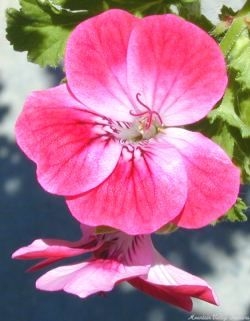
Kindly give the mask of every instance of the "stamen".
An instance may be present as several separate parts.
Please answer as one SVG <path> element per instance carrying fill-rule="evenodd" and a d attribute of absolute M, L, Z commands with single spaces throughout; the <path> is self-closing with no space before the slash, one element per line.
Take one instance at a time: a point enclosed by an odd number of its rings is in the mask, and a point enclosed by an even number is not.
<path fill-rule="evenodd" d="M 154 113 L 155 114 L 160 122 L 161 126 L 162 124 L 162 120 L 160 116 L 157 112 L 150 109 L 147 105 L 142 102 L 140 98 L 141 94 L 139 93 L 136 94 L 136 99 L 140 105 L 144 107 L 147 110 L 143 112 L 136 113 L 131 110 L 130 109 L 130 113 L 131 115 L 136 117 L 141 116 L 148 114 L 148 117 L 146 123 L 146 129 L 149 129 L 151 125 L 153 117 Z"/>
<path fill-rule="evenodd" d="M 147 112 L 151 112 L 151 109 L 141 101 L 139 97 L 142 95 L 139 93 L 137 93 L 136 96 L 137 101 L 144 107 L 149 111 Z"/>

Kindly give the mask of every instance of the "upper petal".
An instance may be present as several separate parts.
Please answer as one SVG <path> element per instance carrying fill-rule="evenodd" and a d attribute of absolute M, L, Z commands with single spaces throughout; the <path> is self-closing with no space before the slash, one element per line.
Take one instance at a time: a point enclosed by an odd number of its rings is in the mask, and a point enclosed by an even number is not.
<path fill-rule="evenodd" d="M 114 260 L 106 260 L 99 259 L 88 262 L 56 268 L 48 272 L 38 279 L 36 283 L 37 288 L 49 291 L 55 291 L 62 290 L 77 295 L 82 298 L 84 298 L 95 293 L 112 290 L 115 284 L 139 275 L 143 275 L 147 273 L 149 267 L 141 266 L 126 266 Z"/>
<path fill-rule="evenodd" d="M 84 106 L 75 100 L 70 94 L 65 85 L 63 85 L 47 90 L 38 92 L 34 92 L 27 98 L 24 109 L 17 122 L 16 127 L 16 138 L 19 145 L 24 151 L 37 165 L 37 175 L 40 183 L 48 192 L 66 195 L 74 195 L 85 191 L 101 183 L 113 170 L 119 158 L 121 150 L 120 145 L 99 132 L 103 125 L 98 124 L 98 117 L 95 115 L 84 110 Z"/>
<path fill-rule="evenodd" d="M 74 95 L 87 106 L 90 110 L 117 120 L 128 120 L 132 117 L 129 113 L 131 104 L 128 92 L 127 83 L 127 64 L 126 59 L 128 42 L 132 28 L 138 19 L 124 11 L 115 9 L 110 10 L 81 23 L 74 29 L 69 38 L 66 49 L 65 60 L 65 67 L 67 79 L 70 88 Z"/>
<path fill-rule="evenodd" d="M 222 96 L 227 83 L 226 68 L 224 58 L 216 42 L 203 30 L 191 23 L 186 21 L 181 18 L 174 15 L 162 15 L 160 16 L 150 16 L 143 19 L 134 27 L 129 41 L 128 54 L 128 84 L 133 98 L 135 98 L 137 93 L 141 93 L 143 97 L 144 102 L 147 106 L 160 113 L 165 125 L 182 125 L 192 123 L 204 117 Z M 138 102 L 134 101 L 134 105 L 139 108 Z"/>
<path fill-rule="evenodd" d="M 143 148 L 139 147 L 132 151 L 129 146 L 124 147 L 122 156 L 113 173 L 102 184 L 88 192 L 75 197 L 71 197 L 67 198 L 67 203 L 74 217 L 84 224 L 91 225 L 104 225 L 113 227 L 123 231 L 129 234 L 144 234 L 153 232 L 177 216 L 180 212 L 186 200 L 186 173 L 178 153 L 166 144 L 156 143 L 151 143 Z"/>
<path fill-rule="evenodd" d="M 183 129 L 170 128 L 166 130 L 165 139 L 178 149 L 183 158 L 188 176 L 188 193 L 186 202 L 182 212 L 175 222 L 178 226 L 188 228 L 200 228 L 216 220 L 227 212 L 235 202 L 238 196 L 240 181 L 240 171 L 231 161 L 224 151 L 217 145 L 210 140 L 199 133 L 187 131 Z"/>

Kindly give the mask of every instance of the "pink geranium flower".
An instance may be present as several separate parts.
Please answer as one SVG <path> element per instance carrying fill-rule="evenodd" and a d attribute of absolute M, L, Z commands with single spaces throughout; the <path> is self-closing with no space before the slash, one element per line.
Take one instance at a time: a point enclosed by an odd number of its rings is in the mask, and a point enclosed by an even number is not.
<path fill-rule="evenodd" d="M 198 27 L 174 15 L 151 16 L 140 19 L 122 10 L 109 10 L 78 25 L 69 37 L 65 57 L 65 67 L 67 83 L 54 88 L 32 93 L 26 101 L 24 109 L 17 123 L 16 130 L 17 142 L 28 156 L 37 164 L 37 173 L 40 184 L 49 192 L 65 196 L 71 213 L 82 223 L 93 226 L 104 225 L 113 227 L 131 234 L 151 233 L 172 220 L 179 226 L 187 228 L 197 228 L 205 226 L 223 215 L 235 202 L 239 188 L 239 171 L 221 148 L 201 134 L 176 127 L 196 122 L 205 116 L 222 96 L 227 83 L 226 68 L 222 53 L 213 39 Z"/>
<path fill-rule="evenodd" d="M 129 282 L 133 286 L 154 297 L 189 311 L 192 309 L 192 297 L 206 301 L 213 304 L 217 304 L 216 296 L 211 288 L 205 281 L 178 268 L 172 265 L 155 250 L 149 235 L 130 236 L 120 232 L 95 235 L 87 226 L 82 226 L 83 233 L 83 238 L 77 242 L 69 242 L 58 240 L 37 240 L 28 246 L 19 249 L 13 254 L 13 258 L 20 259 L 42 259 L 42 261 L 30 269 L 34 271 L 53 262 L 70 257 L 86 253 L 90 253 L 91 257 L 84 262 L 57 267 L 49 271 L 39 278 L 36 283 L 36 287 L 41 290 L 54 291 L 63 290 L 83 298 L 93 294 L 112 290 L 115 285 L 125 281 Z"/>

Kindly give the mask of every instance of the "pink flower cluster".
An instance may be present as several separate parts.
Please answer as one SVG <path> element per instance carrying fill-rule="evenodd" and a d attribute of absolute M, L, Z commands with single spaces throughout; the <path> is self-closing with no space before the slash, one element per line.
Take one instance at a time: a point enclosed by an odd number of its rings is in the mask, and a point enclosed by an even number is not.
<path fill-rule="evenodd" d="M 220 147 L 201 134 L 178 127 L 196 122 L 206 115 L 222 96 L 227 82 L 225 62 L 218 46 L 206 33 L 194 25 L 174 15 L 152 16 L 140 19 L 124 11 L 110 10 L 78 25 L 69 37 L 65 55 L 65 68 L 67 83 L 51 89 L 33 93 L 27 98 L 24 109 L 17 123 L 16 130 L 17 142 L 24 151 L 37 165 L 37 174 L 40 184 L 49 192 L 65 196 L 70 210 L 74 217 L 82 223 L 92 226 L 107 225 L 131 234 L 151 233 L 173 220 L 179 227 L 192 228 L 203 227 L 223 215 L 235 202 L 239 187 L 239 171 Z"/>
<path fill-rule="evenodd" d="M 17 142 L 26 154 L 36 163 L 38 181 L 48 192 L 64 196 L 72 215 L 85 227 L 107 226 L 122 231 L 104 235 L 85 232 L 81 241 L 74 243 L 51 240 L 38 240 L 14 253 L 14 258 L 45 258 L 36 268 L 69 256 L 92 252 L 92 259 L 86 262 L 53 269 L 38 280 L 37 287 L 48 290 L 63 290 L 84 297 L 96 292 L 111 290 L 116 283 L 126 280 L 136 287 L 163 300 L 189 310 L 191 306 L 190 297 L 197 297 L 212 303 L 216 303 L 212 290 L 204 281 L 174 267 L 153 249 L 149 235 L 169 223 L 186 228 L 200 228 L 218 219 L 234 204 L 239 191 L 240 173 L 222 149 L 200 133 L 187 130 L 184 126 L 198 121 L 206 116 L 223 95 L 227 82 L 225 61 L 216 42 L 200 28 L 174 15 L 149 16 L 141 19 L 121 10 L 110 10 L 79 24 L 71 34 L 66 47 L 65 58 L 66 83 L 50 89 L 32 93 L 27 99 L 22 113 L 17 121 L 16 132 Z"/>

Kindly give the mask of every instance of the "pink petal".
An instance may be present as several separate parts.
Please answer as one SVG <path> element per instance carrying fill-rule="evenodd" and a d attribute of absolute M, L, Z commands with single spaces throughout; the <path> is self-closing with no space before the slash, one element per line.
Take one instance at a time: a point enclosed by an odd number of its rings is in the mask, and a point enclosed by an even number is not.
<path fill-rule="evenodd" d="M 65 59 L 65 66 L 68 84 L 74 95 L 81 101 L 88 106 L 90 110 L 114 119 L 123 121 L 131 119 L 129 112 L 131 104 L 127 87 L 126 62 L 127 48 L 131 31 L 137 19 L 130 14 L 124 11 L 115 9 L 105 12 L 78 25 L 69 38 L 67 45 Z"/>
<path fill-rule="evenodd" d="M 159 16 L 152 16 L 142 19 L 134 28 L 129 41 L 128 54 L 128 82 L 132 97 L 136 98 L 136 93 L 141 93 L 145 104 L 160 113 L 165 125 L 169 125 L 174 126 L 192 123 L 204 117 L 222 96 L 227 83 L 226 69 L 224 59 L 219 47 L 213 39 L 204 31 L 191 23 L 184 20 L 174 15 L 163 15 Z M 140 107 L 135 100 L 134 105 Z"/>
<path fill-rule="evenodd" d="M 90 252 L 83 249 L 76 248 L 72 248 L 69 246 L 73 246 L 74 242 L 69 242 L 58 240 L 44 240 L 40 239 L 35 241 L 27 246 L 22 247 L 13 253 L 12 256 L 13 259 L 23 260 L 27 260 L 44 259 L 36 264 L 30 267 L 27 271 L 29 272 L 33 272 L 43 268 L 51 264 L 61 260 L 64 258 L 79 255 L 83 253 Z"/>
<path fill-rule="evenodd" d="M 151 266 L 147 277 L 142 277 L 144 280 L 150 283 L 161 286 L 162 289 L 166 286 L 172 291 L 178 294 L 187 295 L 185 296 L 195 297 L 213 304 L 218 304 L 217 299 L 212 289 L 205 281 L 198 277 L 188 273 L 172 265 L 166 260 L 158 254 L 160 260 L 155 265 Z"/>
<path fill-rule="evenodd" d="M 158 142 L 154 145 L 153 143 L 144 146 L 143 150 L 139 147 L 133 152 L 126 147 L 123 150 L 123 155 L 114 171 L 105 182 L 88 192 L 76 197 L 71 197 L 67 198 L 67 203 L 74 217 L 84 224 L 91 225 L 105 225 L 113 227 L 123 231 L 129 234 L 143 234 L 153 232 L 174 218 L 179 214 L 184 204 L 186 197 L 186 173 L 178 153 L 167 145 Z"/>
<path fill-rule="evenodd" d="M 140 235 L 132 238 L 130 237 L 131 244 L 130 245 L 130 249 L 124 252 L 125 256 L 124 257 L 128 265 L 139 265 L 151 266 L 146 276 L 137 277 L 129 280 L 129 283 L 140 290 L 156 298 L 184 309 L 191 312 L 192 306 L 192 302 L 191 297 L 197 297 L 200 299 L 213 303 L 217 303 L 215 295 L 212 290 L 207 284 L 206 282 L 173 266 L 158 253 L 153 246 L 151 238 L 149 235 Z M 125 240 L 120 232 L 121 237 L 120 240 L 122 244 L 120 248 L 129 242 L 129 239 Z"/>
<path fill-rule="evenodd" d="M 112 171 L 116 165 L 121 151 L 121 147 L 108 137 L 99 133 L 103 125 L 98 125 L 98 120 L 97 116 L 83 110 L 84 106 L 76 101 L 69 93 L 65 85 L 62 85 L 51 89 L 34 93 L 27 99 L 24 110 L 18 120 L 16 126 L 16 130 L 17 142 L 24 151 L 31 159 L 37 163 L 37 175 L 40 183 L 48 192 L 66 195 L 74 195 L 89 190 L 102 182 Z"/>
<path fill-rule="evenodd" d="M 61 240 L 51 239 L 38 239 L 29 245 L 21 248 L 16 251 L 12 254 L 12 258 L 17 259 L 27 260 L 28 259 L 32 260 L 37 259 L 44 259 L 28 269 L 29 272 L 33 272 L 40 269 L 45 267 L 62 259 L 74 256 L 76 256 L 96 250 L 103 244 L 100 242 L 91 246 L 90 247 L 91 243 L 83 244 L 82 240 L 75 242 L 70 242 Z"/>
<path fill-rule="evenodd" d="M 200 228 L 216 220 L 228 211 L 235 202 L 239 191 L 240 177 L 240 172 L 221 148 L 210 140 L 199 133 L 192 132 L 182 129 L 170 128 L 166 130 L 165 139 L 174 146 L 179 151 L 183 158 L 188 176 L 188 193 L 186 203 L 180 216 L 176 219 L 176 225 L 187 228 Z"/>
<path fill-rule="evenodd" d="M 49 271 L 40 277 L 36 282 L 36 287 L 39 289 L 49 291 L 54 291 L 63 290 L 67 283 L 70 282 L 77 273 L 79 271 L 84 268 L 87 264 L 86 262 L 84 263 L 80 263 L 72 265 L 58 267 Z"/>
<path fill-rule="evenodd" d="M 110 291 L 118 283 L 136 276 L 146 274 L 148 270 L 148 267 L 142 266 L 126 266 L 114 260 L 105 260 L 99 259 L 94 261 L 56 268 L 48 272 L 38 279 L 36 285 L 40 290 L 55 291 L 62 290 L 77 295 L 82 298 L 84 298 L 95 293 Z"/>
<path fill-rule="evenodd" d="M 165 287 L 164 289 L 160 286 L 154 285 L 147 282 L 142 279 L 137 277 L 128 281 L 131 285 L 145 293 L 157 299 L 181 308 L 188 311 L 191 311 L 193 306 L 191 298 L 187 296 L 180 294 L 174 292 L 173 289 L 169 289 Z"/>
<path fill-rule="evenodd" d="M 146 293 L 154 297 L 182 308 L 191 312 L 192 304 L 191 296 L 213 304 L 218 304 L 216 296 L 211 287 L 203 280 L 176 267 L 172 265 L 157 252 L 155 250 L 155 262 L 152 264 L 147 275 L 142 277 L 130 280 L 129 283 Z"/>
<path fill-rule="evenodd" d="M 86 252 L 84 248 L 76 248 L 75 246 L 76 242 L 69 242 L 61 240 L 51 239 L 37 239 L 29 245 L 21 248 L 16 251 L 12 254 L 12 258 L 19 259 L 35 259 L 55 257 L 60 258 L 69 257 L 81 254 Z"/>

